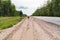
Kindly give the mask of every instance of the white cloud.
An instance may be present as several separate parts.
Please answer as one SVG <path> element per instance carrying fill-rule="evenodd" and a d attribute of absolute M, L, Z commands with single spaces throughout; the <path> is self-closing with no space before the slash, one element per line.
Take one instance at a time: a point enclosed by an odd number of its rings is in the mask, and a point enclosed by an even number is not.
<path fill-rule="evenodd" d="M 47 0 L 11 0 L 13 4 L 14 2 L 15 5 L 17 10 L 22 10 L 24 14 L 31 15 L 38 7 L 42 7 L 45 3 L 46 5 Z M 21 6 L 29 8 L 27 9 L 21 9 L 18 7 L 22 7 Z"/>

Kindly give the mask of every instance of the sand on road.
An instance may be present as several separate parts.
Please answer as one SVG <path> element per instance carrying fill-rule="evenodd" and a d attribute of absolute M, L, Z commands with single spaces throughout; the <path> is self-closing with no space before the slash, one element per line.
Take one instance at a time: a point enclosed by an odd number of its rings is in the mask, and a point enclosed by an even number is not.
<path fill-rule="evenodd" d="M 8 29 L 7 29 L 0 33 L 0 40 L 60 40 L 60 27 L 56 25 L 48 23 L 44 21 L 31 17 L 29 18 L 24 19 L 22 22 L 20 22 L 12 27 Z"/>

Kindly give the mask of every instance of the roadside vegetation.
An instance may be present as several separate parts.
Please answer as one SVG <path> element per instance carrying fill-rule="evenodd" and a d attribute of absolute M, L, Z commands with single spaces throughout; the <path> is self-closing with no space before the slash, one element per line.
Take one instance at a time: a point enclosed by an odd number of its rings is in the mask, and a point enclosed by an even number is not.
<path fill-rule="evenodd" d="M 36 10 L 32 15 L 33 16 L 51 16 L 60 17 L 60 0 L 50 0 L 52 1 L 48 0 L 47 2 L 47 6 L 46 4 L 45 6 L 41 8 Z"/>
<path fill-rule="evenodd" d="M 0 17 L 0 29 L 3 29 L 11 27 L 22 20 L 24 17 L 21 17 L 21 20 L 20 17 Z"/>
<path fill-rule="evenodd" d="M 11 3 L 11 0 L 0 0 L 0 16 L 18 16 L 19 15 L 19 11 L 16 10 L 15 5 Z"/>
<path fill-rule="evenodd" d="M 11 0 L 0 0 L 0 17 L 4 17 L 3 16 L 5 17 L 6 16 L 10 17 L 8 16 L 22 16 L 20 15 L 21 11 L 22 10 L 18 11 L 17 12 L 15 5 L 11 3 Z M 26 15 L 24 14 L 22 13 L 22 15 Z"/>
<path fill-rule="evenodd" d="M 28 15 L 22 14 L 24 13 L 20 10 L 21 11 L 17 11 L 15 5 L 11 3 L 11 0 L 0 0 L 0 29 L 3 29 L 11 27 L 15 24 L 17 23 L 27 16 Z"/>

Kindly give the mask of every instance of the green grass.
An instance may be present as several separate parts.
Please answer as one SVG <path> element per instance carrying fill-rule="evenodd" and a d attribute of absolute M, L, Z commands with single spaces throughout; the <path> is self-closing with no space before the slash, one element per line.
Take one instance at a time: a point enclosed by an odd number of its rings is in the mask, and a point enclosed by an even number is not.
<path fill-rule="evenodd" d="M 21 17 L 0 17 L 0 29 L 3 29 L 11 27 L 15 24 L 22 20 L 24 17 L 20 18 Z"/>

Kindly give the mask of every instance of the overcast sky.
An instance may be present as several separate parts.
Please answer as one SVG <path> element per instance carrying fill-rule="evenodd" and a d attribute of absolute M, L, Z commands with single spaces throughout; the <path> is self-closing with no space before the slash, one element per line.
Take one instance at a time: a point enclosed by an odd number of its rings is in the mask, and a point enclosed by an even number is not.
<path fill-rule="evenodd" d="M 16 10 L 22 10 L 24 14 L 30 15 L 34 12 L 35 12 L 37 8 L 41 8 L 45 3 L 46 5 L 47 0 L 11 0 L 14 5 L 16 6 Z"/>

